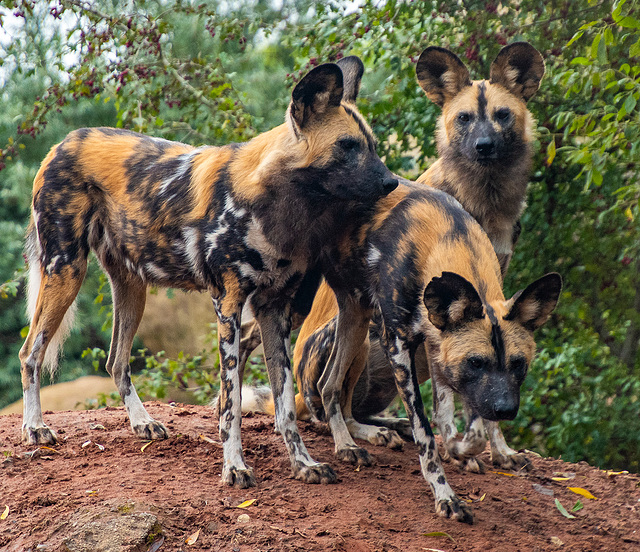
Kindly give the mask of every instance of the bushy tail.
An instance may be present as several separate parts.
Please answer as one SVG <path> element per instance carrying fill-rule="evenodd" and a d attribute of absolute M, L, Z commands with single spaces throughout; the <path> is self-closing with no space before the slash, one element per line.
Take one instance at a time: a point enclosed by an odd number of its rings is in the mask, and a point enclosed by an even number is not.
<path fill-rule="evenodd" d="M 257 412 L 268 414 L 274 416 L 275 414 L 275 408 L 272 394 L 270 388 L 266 386 L 260 387 L 254 387 L 243 385 L 242 390 L 242 400 L 241 405 L 242 413 Z M 219 393 L 211 400 L 210 404 L 215 411 L 219 411 Z"/>
<path fill-rule="evenodd" d="M 273 396 L 271 390 L 268 386 L 254 387 L 243 384 L 242 391 L 242 399 L 241 403 L 242 413 L 257 412 L 275 416 L 275 406 Z M 296 401 L 296 411 L 297 419 L 302 420 L 306 420 L 310 419 L 310 415 L 303 398 L 299 392 L 295 397 Z M 217 411 L 219 407 L 219 394 L 210 403 L 213 408 Z"/>
<path fill-rule="evenodd" d="M 38 234 L 33 222 L 29 229 L 25 249 L 28 266 L 27 291 L 27 315 L 30 323 L 32 323 L 36 312 L 41 285 L 43 267 L 41 263 L 42 257 L 41 253 L 42 249 L 38 238 Z M 72 328 L 77 308 L 75 300 L 66 313 L 62 322 L 54 335 L 48 344 L 42 367 L 47 369 L 52 379 L 55 374 L 62 351 L 62 347 Z"/>
<path fill-rule="evenodd" d="M 259 412 L 271 415 L 275 415 L 275 408 L 273 396 L 270 388 L 266 386 L 258 387 L 253 387 L 244 385 L 242 389 L 242 413 L 253 412 Z"/>

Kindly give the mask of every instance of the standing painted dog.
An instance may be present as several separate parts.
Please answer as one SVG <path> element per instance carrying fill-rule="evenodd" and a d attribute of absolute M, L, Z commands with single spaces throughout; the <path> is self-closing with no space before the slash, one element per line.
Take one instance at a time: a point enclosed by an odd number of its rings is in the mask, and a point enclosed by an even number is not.
<path fill-rule="evenodd" d="M 293 381 L 288 352 L 291 306 L 297 295 L 315 292 L 319 279 L 318 265 L 325 250 L 367 216 L 373 202 L 397 187 L 397 181 L 376 154 L 374 137 L 354 105 L 363 69 L 361 61 L 352 57 L 313 69 L 295 86 L 284 124 L 243 144 L 199 148 L 116 129 L 99 128 L 75 130 L 49 152 L 36 176 L 33 189 L 32 216 L 26 247 L 29 264 L 28 309 L 32 324 L 20 353 L 24 401 L 23 440 L 32 444 L 54 443 L 58 437 L 44 422 L 39 401 L 39 379 L 43 365 L 54 371 L 59 348 L 71 324 L 74 301 L 86 273 L 88 253 L 93 249 L 110 280 L 114 309 L 112 340 L 106 367 L 115 379 L 135 434 L 144 439 L 167 438 L 167 429 L 148 415 L 131 382 L 129 362 L 131 344 L 144 310 L 147 285 L 209 291 L 218 319 L 221 363 L 220 432 L 224 453 L 223 482 L 243 487 L 256 485 L 252 469 L 246 466 L 241 447 L 241 380 L 238 374 L 242 306 L 248 301 L 260 326 L 275 403 L 276 427 L 284 438 L 295 477 L 307 482 L 334 482 L 337 476 L 328 465 L 315 462 L 308 454 L 296 427 Z"/>

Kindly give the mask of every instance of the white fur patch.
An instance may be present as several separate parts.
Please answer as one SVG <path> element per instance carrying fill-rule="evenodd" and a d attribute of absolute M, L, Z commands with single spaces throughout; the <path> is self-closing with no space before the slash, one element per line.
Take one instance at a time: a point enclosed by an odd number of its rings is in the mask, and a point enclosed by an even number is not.
<path fill-rule="evenodd" d="M 42 416 L 39 392 L 40 387 L 38 382 L 29 386 L 29 388 L 23 391 L 23 427 L 28 428 L 35 428 L 45 426 L 44 421 Z"/>
<path fill-rule="evenodd" d="M 184 242 L 184 249 L 192 271 L 198 281 L 202 283 L 204 279 L 203 277 L 200 259 L 200 250 L 199 245 L 200 235 L 197 229 L 192 227 L 185 227 L 182 231 Z"/>
<path fill-rule="evenodd" d="M 208 257 L 217 247 L 217 243 L 218 239 L 226 233 L 229 229 L 229 225 L 227 222 L 223 221 L 215 231 L 206 234 L 205 241 L 208 245 L 207 254 Z"/>
<path fill-rule="evenodd" d="M 197 149 L 186 154 L 181 155 L 177 158 L 180 160 L 177 170 L 165 179 L 159 187 L 159 195 L 162 196 L 168 194 L 174 183 L 178 181 L 186 175 L 190 168 L 193 157 L 198 151 Z M 172 195 L 166 199 L 169 201 L 175 196 Z"/>
<path fill-rule="evenodd" d="M 381 252 L 377 248 L 372 246 L 369 251 L 367 255 L 367 263 L 370 268 L 376 268 L 377 265 L 381 257 Z"/>
<path fill-rule="evenodd" d="M 227 194 L 225 201 L 224 212 L 231 214 L 234 218 L 239 218 L 247 214 L 246 209 L 236 206 L 232 198 Z"/>
<path fill-rule="evenodd" d="M 147 271 L 153 278 L 158 280 L 163 281 L 168 279 L 168 274 L 162 269 L 154 263 L 148 262 L 145 267 Z"/>
<path fill-rule="evenodd" d="M 454 323 L 463 319 L 465 309 L 468 305 L 468 301 L 465 299 L 458 299 L 451 303 L 448 310 L 449 317 Z"/>

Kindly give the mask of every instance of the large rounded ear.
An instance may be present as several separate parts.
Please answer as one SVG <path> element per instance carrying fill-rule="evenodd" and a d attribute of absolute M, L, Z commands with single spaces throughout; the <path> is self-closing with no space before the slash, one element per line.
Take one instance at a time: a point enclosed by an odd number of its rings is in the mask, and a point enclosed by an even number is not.
<path fill-rule="evenodd" d="M 331 107 L 339 106 L 343 95 L 343 72 L 336 64 L 329 63 L 318 66 L 305 75 L 293 90 L 289 111 L 292 120 L 298 129 L 302 130 L 315 119 L 319 119 Z"/>
<path fill-rule="evenodd" d="M 434 326 L 442 331 L 453 331 L 468 323 L 484 317 L 484 308 L 478 293 L 473 285 L 460 275 L 450 272 L 443 272 L 441 277 L 434 277 L 426 287 L 424 295 L 424 302 L 428 312 L 429 319 Z"/>
<path fill-rule="evenodd" d="M 344 90 L 342 100 L 346 102 L 356 103 L 355 102 L 359 92 L 361 80 L 364 72 L 364 63 L 356 56 L 349 56 L 339 60 L 337 64 L 343 72 L 343 86 Z"/>
<path fill-rule="evenodd" d="M 524 289 L 516 293 L 511 300 L 512 304 L 507 315 L 504 318 L 508 320 L 516 321 L 528 330 L 532 332 L 544 324 L 548 319 L 557 304 L 562 287 L 562 277 L 557 273 L 549 273 L 535 281 Z"/>
<path fill-rule="evenodd" d="M 527 42 L 517 42 L 503 47 L 490 67 L 490 82 L 502 85 L 513 94 L 527 102 L 537 91 L 545 71 L 545 66 L 543 58 L 539 51 Z"/>
<path fill-rule="evenodd" d="M 426 48 L 421 54 L 416 66 L 416 73 L 418 82 L 430 100 L 441 107 L 448 101 L 456 95 L 465 87 L 471 85 L 469 71 L 458 57 L 449 50 L 439 47 L 432 46 Z"/>

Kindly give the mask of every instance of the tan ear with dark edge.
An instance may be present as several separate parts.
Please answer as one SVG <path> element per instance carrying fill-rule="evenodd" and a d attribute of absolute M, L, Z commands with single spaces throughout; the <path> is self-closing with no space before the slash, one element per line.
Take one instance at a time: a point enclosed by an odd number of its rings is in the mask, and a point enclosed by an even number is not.
<path fill-rule="evenodd" d="M 421 54 L 416 66 L 416 74 L 418 82 L 430 100 L 440 107 L 456 95 L 465 87 L 471 85 L 469 71 L 458 57 L 450 51 L 444 48 L 432 46 L 426 48 Z"/>
<path fill-rule="evenodd" d="M 450 272 L 443 272 L 440 277 L 434 277 L 426 287 L 424 295 L 424 302 L 428 312 L 429 319 L 434 326 L 442 331 L 453 331 L 468 323 L 484 317 L 484 308 L 478 293 L 474 286 L 467 280 L 460 275 Z"/>
<path fill-rule="evenodd" d="M 360 89 L 361 80 L 364 73 L 364 63 L 356 56 L 349 56 L 339 60 L 337 64 L 343 72 L 343 86 L 344 90 L 342 100 L 346 102 L 355 103 L 357 97 Z"/>
<path fill-rule="evenodd" d="M 562 287 L 562 277 L 557 273 L 549 273 L 532 283 L 523 290 L 516 293 L 511 300 L 512 304 L 507 315 L 503 318 L 506 320 L 514 321 L 519 323 L 528 330 L 532 332 L 541 326 L 547 321 L 557 304 Z"/>
<path fill-rule="evenodd" d="M 493 62 L 490 69 L 490 83 L 499 84 L 503 86 L 513 94 L 527 102 L 538 90 L 545 71 L 544 59 L 538 50 L 526 42 L 517 42 L 503 47 Z"/>
<path fill-rule="evenodd" d="M 298 130 L 302 130 L 313 121 L 321 118 L 329 108 L 339 106 L 343 96 L 343 71 L 335 64 L 329 63 L 318 66 L 305 75 L 293 90 L 289 111 L 292 121 Z"/>

